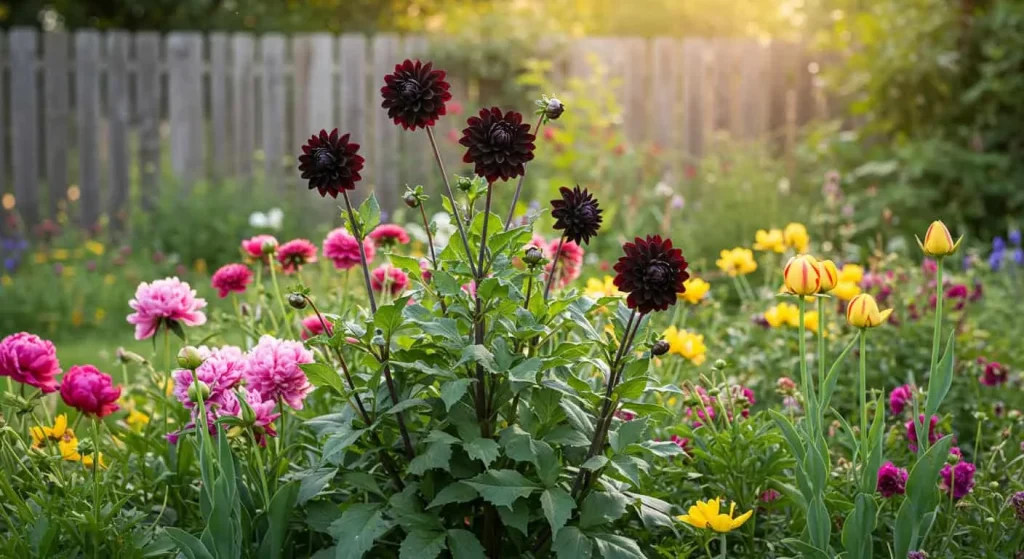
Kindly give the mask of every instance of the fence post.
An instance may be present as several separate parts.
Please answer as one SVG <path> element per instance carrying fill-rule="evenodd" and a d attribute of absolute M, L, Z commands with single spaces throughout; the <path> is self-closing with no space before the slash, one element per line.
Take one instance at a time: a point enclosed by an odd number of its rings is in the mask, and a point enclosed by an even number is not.
<path fill-rule="evenodd" d="M 138 153 L 141 199 L 143 212 L 155 209 L 159 195 L 161 164 L 160 141 L 160 131 L 162 88 L 160 76 L 160 35 L 155 32 L 142 32 L 135 35 L 136 95 L 136 120 L 138 124 Z"/>
<path fill-rule="evenodd" d="M 68 131 L 71 127 L 69 101 L 69 36 L 63 32 L 48 32 L 43 35 L 44 57 L 44 107 L 45 119 L 44 136 L 46 175 L 48 198 L 45 217 L 56 220 L 58 209 L 58 201 L 65 195 L 69 185 L 68 164 L 68 155 L 70 146 Z"/>
<path fill-rule="evenodd" d="M 171 139 L 171 165 L 176 177 L 184 187 L 180 194 L 185 195 L 194 182 L 206 176 L 204 167 L 205 145 L 202 75 L 202 36 L 196 32 L 170 33 L 167 38 L 167 49 L 169 112 Z"/>
<path fill-rule="evenodd" d="M 392 72 L 397 60 L 399 41 L 398 36 L 391 34 L 379 34 L 373 38 L 372 52 L 373 68 L 370 91 L 370 101 L 369 105 L 373 115 L 374 135 L 373 148 L 366 160 L 372 170 L 371 181 L 375 188 L 375 192 L 383 211 L 387 212 L 389 216 L 393 216 L 399 196 L 398 173 L 399 128 L 389 119 L 386 112 L 380 108 L 379 98 L 379 89 L 383 83 L 384 75 Z"/>
<path fill-rule="evenodd" d="M 39 170 L 38 152 L 40 145 L 38 131 L 37 48 L 38 33 L 34 29 L 16 28 L 10 32 L 11 120 L 11 142 L 14 190 L 18 212 L 29 228 L 39 221 L 39 205 L 38 192 Z"/>
<path fill-rule="evenodd" d="M 128 72 L 128 60 L 129 34 L 124 31 L 111 31 L 107 37 L 107 64 L 108 72 L 106 88 L 107 97 L 106 108 L 109 125 L 110 159 L 110 172 L 109 176 L 110 194 L 108 206 L 111 227 L 116 231 L 125 231 L 129 223 L 130 157 L 128 143 L 130 100 Z"/>
<path fill-rule="evenodd" d="M 79 161 L 80 222 L 82 227 L 89 228 L 96 226 L 100 216 L 101 206 L 99 143 L 100 139 L 99 128 L 99 97 L 100 75 L 99 65 L 100 49 L 100 34 L 94 30 L 82 30 L 75 33 L 75 62 L 77 125 L 76 145 Z"/>

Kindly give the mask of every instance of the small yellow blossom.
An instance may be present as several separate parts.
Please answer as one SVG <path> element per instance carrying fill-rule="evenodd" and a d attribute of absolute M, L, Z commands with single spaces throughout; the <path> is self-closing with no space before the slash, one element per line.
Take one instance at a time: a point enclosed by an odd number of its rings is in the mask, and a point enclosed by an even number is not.
<path fill-rule="evenodd" d="M 789 223 L 786 227 L 783 234 L 786 246 L 792 248 L 799 253 L 804 253 L 808 250 L 809 242 L 809 236 L 806 228 L 803 224 L 797 223 Z"/>
<path fill-rule="evenodd" d="M 54 249 L 51 254 L 52 258 L 56 261 L 63 261 L 68 259 L 69 255 L 69 251 L 66 249 Z"/>
<path fill-rule="evenodd" d="M 928 228 L 923 242 L 918 238 L 918 243 L 924 253 L 927 255 L 940 258 L 951 255 L 955 253 L 963 239 L 962 235 L 958 240 L 954 241 L 946 225 L 941 221 L 934 221 Z"/>
<path fill-rule="evenodd" d="M 764 317 L 771 327 L 776 328 L 783 326 L 799 327 L 799 310 L 797 306 L 790 303 L 782 302 L 764 313 Z"/>
<path fill-rule="evenodd" d="M 859 284 L 862 280 L 864 276 L 864 269 L 862 266 L 848 263 L 844 265 L 838 273 L 838 282 L 849 282 Z"/>
<path fill-rule="evenodd" d="M 696 277 L 692 277 L 684 282 L 684 292 L 677 294 L 677 298 L 684 300 L 689 303 L 695 305 L 701 302 L 710 289 L 710 284 L 702 279 Z"/>
<path fill-rule="evenodd" d="M 109 285 L 107 286 L 113 285 L 116 281 L 116 277 L 112 274 L 109 274 L 105 275 L 103 280 L 105 285 Z"/>
<path fill-rule="evenodd" d="M 4 276 L 0 276 L 0 285 L 4 286 L 5 287 L 10 287 L 13 283 L 13 279 L 8 275 L 2 275 Z"/>
<path fill-rule="evenodd" d="M 819 325 L 819 316 L 817 311 L 809 311 L 805 313 L 804 322 L 805 328 L 810 331 L 817 332 Z"/>
<path fill-rule="evenodd" d="M 861 293 L 861 289 L 857 283 L 846 281 L 839 281 L 831 293 L 841 300 L 846 301 L 853 299 L 856 296 Z"/>
<path fill-rule="evenodd" d="M 614 284 L 614 277 L 606 275 L 602 279 L 594 278 L 588 278 L 584 292 L 586 296 L 596 300 L 604 297 L 617 297 L 623 295 Z"/>
<path fill-rule="evenodd" d="M 869 294 L 860 294 L 852 299 L 849 303 L 846 312 L 848 323 L 853 326 L 861 328 L 871 328 L 876 327 L 884 323 L 892 312 L 892 309 L 887 309 L 881 312 L 878 308 L 876 300 Z"/>
<path fill-rule="evenodd" d="M 82 455 L 81 460 L 82 465 L 88 468 L 92 468 L 94 459 L 92 454 L 83 456 Z M 107 464 L 102 453 L 98 453 L 99 462 L 101 469 L 107 469 Z"/>
<path fill-rule="evenodd" d="M 57 441 L 64 437 L 66 433 L 71 431 L 67 427 L 67 419 L 66 414 L 60 414 L 55 419 L 53 427 L 45 426 L 36 426 L 31 428 L 30 432 L 33 442 L 33 447 L 39 448 L 47 439 Z"/>
<path fill-rule="evenodd" d="M 782 230 L 777 229 L 763 230 L 757 230 L 755 237 L 755 243 L 753 247 L 757 251 L 783 253 L 786 248 L 785 238 Z"/>
<path fill-rule="evenodd" d="M 699 366 L 706 361 L 706 346 L 704 342 L 704 336 L 684 330 L 679 330 L 674 325 L 667 328 L 663 334 L 663 339 L 669 343 L 669 352 L 676 354 L 691 361 L 694 364 Z"/>
<path fill-rule="evenodd" d="M 70 265 L 64 267 L 61 271 L 62 277 L 67 278 L 73 278 L 77 275 L 77 271 L 75 267 Z"/>
<path fill-rule="evenodd" d="M 33 256 L 34 263 L 39 264 L 45 264 L 48 260 L 47 254 L 44 252 L 36 252 Z"/>
<path fill-rule="evenodd" d="M 738 517 L 734 517 L 735 507 L 735 502 L 731 503 L 729 513 L 725 514 L 720 512 L 720 497 L 706 501 L 699 501 L 688 509 L 688 513 L 677 517 L 681 521 L 701 529 L 711 529 L 720 533 L 727 533 L 740 527 L 752 516 L 753 510 L 748 511 Z"/>
<path fill-rule="evenodd" d="M 721 250 L 720 257 L 716 262 L 717 266 L 724 272 L 733 277 L 741 275 L 747 275 L 757 270 L 757 263 L 753 256 L 753 252 L 749 249 L 737 247 L 731 250 Z"/>
<path fill-rule="evenodd" d="M 97 308 L 94 312 L 94 323 L 98 324 L 102 323 L 106 316 L 106 311 L 101 308 Z"/>
<path fill-rule="evenodd" d="M 141 432 L 150 421 L 150 417 L 147 415 L 135 409 L 131 409 L 125 421 L 132 430 L 136 432 Z"/>
<path fill-rule="evenodd" d="M 196 260 L 195 260 L 193 264 L 193 268 L 197 273 L 201 274 L 205 274 L 208 270 L 208 266 L 205 260 L 201 258 Z"/>
<path fill-rule="evenodd" d="M 97 256 L 102 256 L 105 250 L 105 246 L 101 243 L 97 241 L 93 240 L 89 240 L 84 243 L 84 248 L 91 253 Z"/>
<path fill-rule="evenodd" d="M 77 327 L 81 326 L 84 321 L 84 317 L 83 313 L 80 309 L 76 309 L 72 311 L 70 321 L 73 327 Z"/>

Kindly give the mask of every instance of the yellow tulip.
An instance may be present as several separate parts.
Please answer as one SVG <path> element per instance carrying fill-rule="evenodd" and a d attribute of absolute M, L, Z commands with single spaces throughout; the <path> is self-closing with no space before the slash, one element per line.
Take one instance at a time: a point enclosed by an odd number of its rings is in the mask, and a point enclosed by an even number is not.
<path fill-rule="evenodd" d="M 720 533 L 727 533 L 740 527 L 752 516 L 753 510 L 748 511 L 738 517 L 734 517 L 735 507 L 735 502 L 731 503 L 729 513 L 725 514 L 720 512 L 720 497 L 705 501 L 699 501 L 688 509 L 688 514 L 676 517 L 681 521 L 701 529 L 711 529 Z"/>
<path fill-rule="evenodd" d="M 755 243 L 753 247 L 755 250 L 767 252 L 771 251 L 781 253 L 785 251 L 786 247 L 783 233 L 780 229 L 762 230 L 757 231 L 755 235 Z"/>
<path fill-rule="evenodd" d="M 788 292 L 797 295 L 811 295 L 816 293 L 820 290 L 821 284 L 820 272 L 816 261 L 811 255 L 801 255 L 790 259 L 784 269 L 784 280 Z"/>
<path fill-rule="evenodd" d="M 831 260 L 823 260 L 818 263 L 818 269 L 821 281 L 821 292 L 826 293 L 832 291 L 838 283 L 838 272 L 835 263 Z"/>
<path fill-rule="evenodd" d="M 803 224 L 797 223 L 789 223 L 786 227 L 783 233 L 785 244 L 799 253 L 803 253 L 807 251 L 809 244 L 809 236 L 806 228 Z"/>
<path fill-rule="evenodd" d="M 883 311 L 879 311 L 877 304 L 873 296 L 869 294 L 860 294 L 853 298 L 848 305 L 846 314 L 849 325 L 861 328 L 869 328 L 876 327 L 885 322 L 891 313 L 893 309 L 887 309 Z"/>
<path fill-rule="evenodd" d="M 691 304 L 697 305 L 701 301 L 711 288 L 709 283 L 700 278 L 693 277 L 684 281 L 684 291 L 678 294 L 676 298 L 684 300 Z"/>
<path fill-rule="evenodd" d="M 927 255 L 935 257 L 944 257 L 954 254 L 959 246 L 963 238 L 962 236 L 954 242 L 948 229 L 942 221 L 933 221 L 927 230 L 923 243 L 918 238 L 918 243 L 924 253 Z"/>

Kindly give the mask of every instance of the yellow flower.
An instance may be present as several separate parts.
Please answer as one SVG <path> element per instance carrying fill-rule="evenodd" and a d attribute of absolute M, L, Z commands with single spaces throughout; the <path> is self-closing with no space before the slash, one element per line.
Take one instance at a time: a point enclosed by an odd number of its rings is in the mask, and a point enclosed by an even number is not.
<path fill-rule="evenodd" d="M 690 507 L 687 514 L 676 517 L 681 521 L 701 529 L 711 529 L 720 533 L 727 533 L 740 527 L 752 516 L 753 510 L 748 511 L 738 517 L 734 517 L 735 507 L 735 502 L 731 503 L 729 513 L 725 514 L 720 512 L 720 497 L 706 501 L 699 501 L 694 505 Z"/>
<path fill-rule="evenodd" d="M 771 327 L 776 328 L 783 326 L 799 327 L 799 310 L 797 306 L 783 301 L 764 313 L 764 317 Z"/>
<path fill-rule="evenodd" d="M 71 461 L 80 461 L 82 458 L 78 451 L 78 441 L 69 430 L 65 435 L 58 443 L 58 447 L 64 460 Z"/>
<path fill-rule="evenodd" d="M 694 364 L 700 366 L 706 359 L 706 347 L 704 341 L 704 336 L 684 330 L 679 330 L 674 326 L 670 326 L 663 334 L 663 339 L 669 343 L 669 352 L 676 354 L 691 361 Z"/>
<path fill-rule="evenodd" d="M 603 279 L 593 278 L 588 278 L 584 292 L 585 295 L 593 299 L 599 299 L 605 297 L 615 297 L 623 295 L 614 284 L 614 278 L 606 274 Z"/>
<path fill-rule="evenodd" d="M 101 308 L 97 308 L 94 312 L 94 322 L 97 324 L 101 323 L 105 318 L 106 314 L 105 310 Z"/>
<path fill-rule="evenodd" d="M 87 468 L 92 468 L 94 459 L 92 454 L 81 457 L 81 461 L 83 465 Z M 106 469 L 107 465 L 102 453 L 98 453 L 99 462 L 101 469 Z"/>
<path fill-rule="evenodd" d="M 838 272 L 835 263 L 831 260 L 823 260 L 818 262 L 818 268 L 821 281 L 821 287 L 820 291 L 823 293 L 827 293 L 833 290 L 836 286 L 838 282 Z"/>
<path fill-rule="evenodd" d="M 35 264 L 45 264 L 48 260 L 46 253 L 42 252 L 36 252 L 33 256 Z"/>
<path fill-rule="evenodd" d="M 141 412 L 134 409 L 131 409 L 125 421 L 133 431 L 141 432 L 150 421 L 150 417 L 144 413 Z"/>
<path fill-rule="evenodd" d="M 200 258 L 200 259 L 195 260 L 193 264 L 193 268 L 197 273 L 204 274 L 208 271 L 208 267 L 205 259 Z"/>
<path fill-rule="evenodd" d="M 767 252 L 772 251 L 778 253 L 784 252 L 786 247 L 783 231 L 777 229 L 765 230 L 761 229 L 756 232 L 755 237 L 755 243 L 753 247 L 755 250 Z"/>
<path fill-rule="evenodd" d="M 858 284 L 862 281 L 864 274 L 864 267 L 854 264 L 844 264 L 843 268 L 838 273 L 838 278 L 837 283 L 848 282 Z"/>
<path fill-rule="evenodd" d="M 85 249 L 97 256 L 103 255 L 105 250 L 105 246 L 101 243 L 97 241 L 93 240 L 89 240 L 84 243 Z"/>
<path fill-rule="evenodd" d="M 883 311 L 879 311 L 877 303 L 872 295 L 868 294 L 860 294 L 853 298 L 848 305 L 846 313 L 848 323 L 853 326 L 861 328 L 869 328 L 876 327 L 885 322 L 891 313 L 893 309 L 887 309 Z"/>
<path fill-rule="evenodd" d="M 753 252 L 749 249 L 737 247 L 731 250 L 721 250 L 720 257 L 716 262 L 717 266 L 724 272 L 733 277 L 753 273 L 757 268 L 757 263 L 753 256 Z"/>
<path fill-rule="evenodd" d="M 845 281 L 840 281 L 835 287 L 832 292 L 832 293 L 841 300 L 846 301 L 853 299 L 856 296 L 861 293 L 861 289 L 857 283 Z"/>
<path fill-rule="evenodd" d="M 75 267 L 70 265 L 64 267 L 61 272 L 62 277 L 67 278 L 72 278 L 76 276 L 77 271 Z"/>
<path fill-rule="evenodd" d="M 7 287 L 11 286 L 13 283 L 13 279 L 8 275 L 2 275 L 4 276 L 0 276 L 0 285 Z"/>
<path fill-rule="evenodd" d="M 935 257 L 943 257 L 951 255 L 956 252 L 963 238 L 962 236 L 954 242 L 948 229 L 942 221 L 933 221 L 927 230 L 923 243 L 919 238 L 918 243 L 923 252 L 927 255 Z"/>
<path fill-rule="evenodd" d="M 43 426 L 38 426 L 30 428 L 30 432 L 33 442 L 33 447 L 39 448 L 47 439 L 56 441 L 62 439 L 66 433 L 71 433 L 72 438 L 74 436 L 70 429 L 67 428 L 67 418 L 65 414 L 60 414 L 55 419 L 53 427 Z"/>
<path fill-rule="evenodd" d="M 677 298 L 684 300 L 691 304 L 698 305 L 710 289 L 710 284 L 700 278 L 693 277 L 684 281 L 684 292 L 677 294 Z"/>
<path fill-rule="evenodd" d="M 84 317 L 82 312 L 79 308 L 72 311 L 70 320 L 71 324 L 75 327 L 81 326 L 84 321 Z"/>
<path fill-rule="evenodd" d="M 819 292 L 821 281 L 817 262 L 811 255 L 800 255 L 789 260 L 783 271 L 785 285 L 789 293 L 799 295 L 811 295 Z"/>
<path fill-rule="evenodd" d="M 819 316 L 817 311 L 809 311 L 805 313 L 804 322 L 805 328 L 810 331 L 817 332 L 819 325 Z"/>
<path fill-rule="evenodd" d="M 65 249 L 54 249 L 51 254 L 52 258 L 57 261 L 61 261 L 66 260 L 69 256 L 69 251 Z"/>
<path fill-rule="evenodd" d="M 809 236 L 806 227 L 799 223 L 789 223 L 786 227 L 783 234 L 785 243 L 788 247 L 792 248 L 799 253 L 803 253 L 807 251 L 809 244 Z"/>
<path fill-rule="evenodd" d="M 112 274 L 108 274 L 106 275 L 105 275 L 103 280 L 105 285 L 109 286 L 114 284 L 116 280 L 116 277 Z"/>

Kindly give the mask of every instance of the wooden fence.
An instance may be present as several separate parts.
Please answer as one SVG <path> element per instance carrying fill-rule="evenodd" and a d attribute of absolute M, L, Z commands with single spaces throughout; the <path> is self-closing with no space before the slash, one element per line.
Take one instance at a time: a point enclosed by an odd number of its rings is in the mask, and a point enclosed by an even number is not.
<path fill-rule="evenodd" d="M 60 199 L 80 197 L 75 213 L 82 226 L 92 226 L 105 213 L 115 228 L 122 226 L 130 212 L 152 208 L 161 187 L 186 190 L 197 181 L 231 179 L 255 181 L 267 188 L 295 187 L 299 182 L 294 159 L 300 145 L 313 131 L 337 126 L 361 142 L 367 162 L 364 184 L 373 185 L 386 208 L 398 202 L 409 169 L 431 165 L 426 138 L 394 127 L 380 107 L 379 88 L 383 77 L 400 59 L 428 54 L 429 40 L 418 36 L 343 34 L 265 35 L 180 32 L 167 34 L 85 30 L 69 33 L 45 33 L 18 27 L 0 35 L 0 183 L 0 193 L 12 192 L 17 212 L 28 226 L 55 215 Z M 798 45 L 737 40 L 654 38 L 586 38 L 570 43 L 554 66 L 557 79 L 587 74 L 594 55 L 616 80 L 625 133 L 631 142 L 650 142 L 679 159 L 701 156 L 719 130 L 739 139 L 775 138 L 784 148 L 793 142 L 794 128 L 827 110 L 813 78 L 818 66 Z M 487 101 L 479 86 L 452 74 L 452 93 L 467 111 Z M 441 139 L 463 124 L 466 115 L 446 117 L 437 127 Z M 456 157 L 456 145 L 443 140 L 447 157 Z"/>

